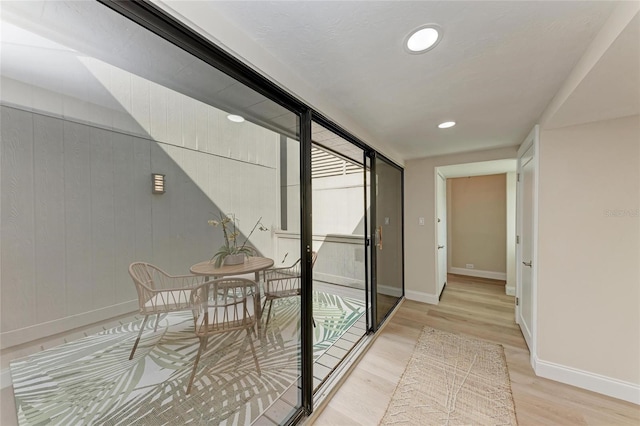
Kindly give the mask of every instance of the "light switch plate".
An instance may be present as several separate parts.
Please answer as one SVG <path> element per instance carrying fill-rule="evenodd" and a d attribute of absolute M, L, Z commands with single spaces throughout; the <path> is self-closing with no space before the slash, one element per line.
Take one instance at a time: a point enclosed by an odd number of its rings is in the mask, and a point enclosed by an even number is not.
<path fill-rule="evenodd" d="M 425 218 L 424 217 L 420 217 L 419 220 L 419 225 L 424 226 L 425 222 Z"/>

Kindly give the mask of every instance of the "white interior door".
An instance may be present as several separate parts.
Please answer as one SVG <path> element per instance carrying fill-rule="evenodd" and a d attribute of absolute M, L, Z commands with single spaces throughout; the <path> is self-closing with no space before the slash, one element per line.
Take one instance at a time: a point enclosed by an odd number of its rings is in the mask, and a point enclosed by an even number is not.
<path fill-rule="evenodd" d="M 518 267 L 520 278 L 517 291 L 518 303 L 517 311 L 519 324 L 529 349 L 532 350 L 533 316 L 533 275 L 534 231 L 533 227 L 534 219 L 534 182 L 535 178 L 534 155 L 534 144 L 519 158 L 519 167 L 520 219 L 520 253 Z"/>
<path fill-rule="evenodd" d="M 439 172 L 437 175 L 437 232 L 437 262 L 438 268 L 437 277 L 437 295 L 440 296 L 446 284 L 447 278 L 447 251 L 446 247 L 447 239 L 447 219 L 446 184 L 446 180 Z"/>

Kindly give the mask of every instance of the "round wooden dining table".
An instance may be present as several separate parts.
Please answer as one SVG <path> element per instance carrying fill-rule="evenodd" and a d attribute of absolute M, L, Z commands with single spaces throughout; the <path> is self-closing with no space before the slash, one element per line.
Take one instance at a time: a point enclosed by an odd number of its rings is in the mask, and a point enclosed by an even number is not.
<path fill-rule="evenodd" d="M 261 257 L 247 257 L 244 263 L 235 265 L 223 265 L 219 267 L 215 267 L 215 262 L 205 261 L 192 265 L 190 269 L 192 274 L 201 275 L 207 277 L 220 278 L 230 276 L 242 275 L 251 273 L 255 273 L 256 291 L 255 301 L 256 305 L 258 335 L 260 335 L 262 311 L 260 306 L 261 298 L 260 271 L 270 268 L 274 265 L 274 260 L 269 258 Z"/>
<path fill-rule="evenodd" d="M 190 270 L 192 274 L 215 277 L 218 278 L 229 276 L 241 275 L 251 273 L 255 273 L 255 279 L 257 283 L 260 281 L 259 272 L 274 266 L 274 260 L 269 258 L 261 257 L 247 257 L 244 263 L 235 265 L 223 265 L 219 267 L 215 267 L 215 263 L 208 261 L 204 261 L 191 266 Z"/>

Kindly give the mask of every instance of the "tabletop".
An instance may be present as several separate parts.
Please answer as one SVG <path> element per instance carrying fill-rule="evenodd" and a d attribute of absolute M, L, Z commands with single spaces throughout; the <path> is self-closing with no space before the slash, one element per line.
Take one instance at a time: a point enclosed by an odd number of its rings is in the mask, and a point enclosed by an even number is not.
<path fill-rule="evenodd" d="M 208 261 L 204 261 L 191 266 L 190 270 L 192 274 L 200 275 L 221 277 L 226 276 L 241 275 L 249 273 L 256 272 L 272 267 L 274 264 L 274 260 L 269 258 L 259 257 L 247 257 L 244 263 L 236 265 L 223 265 L 216 269 L 215 264 Z"/>

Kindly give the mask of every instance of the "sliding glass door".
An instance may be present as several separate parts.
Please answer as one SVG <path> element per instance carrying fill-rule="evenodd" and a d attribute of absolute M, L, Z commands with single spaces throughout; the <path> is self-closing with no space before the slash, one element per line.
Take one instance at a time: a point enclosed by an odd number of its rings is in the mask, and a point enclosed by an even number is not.
<path fill-rule="evenodd" d="M 371 240 L 371 289 L 370 293 L 372 309 L 371 319 L 374 330 L 378 328 L 398 302 L 403 297 L 403 202 L 402 169 L 378 155 L 373 155 L 371 162 L 372 169 L 370 230 Z"/>
<path fill-rule="evenodd" d="M 313 319 L 314 355 L 313 372 L 315 393 L 326 382 L 368 330 L 365 313 L 366 297 L 365 225 L 367 218 L 365 170 L 363 162 L 364 150 L 317 123 L 312 122 L 312 156 L 311 160 L 313 208 L 313 250 L 316 256 L 313 268 Z"/>
<path fill-rule="evenodd" d="M 303 323 L 300 297 L 281 298 L 279 282 L 299 289 L 303 274 L 277 276 L 273 268 L 308 261 L 303 247 L 307 203 L 302 201 L 308 142 L 300 139 L 305 123 L 298 108 L 270 97 L 218 67 L 212 49 L 158 19 L 154 33 L 97 2 L 3 2 L 0 114 L 2 120 L 0 192 L 2 228 L 1 349 L 10 359 L 29 355 L 11 364 L 15 413 L 20 423 L 50 422 L 56 424 L 250 424 L 282 424 L 300 413 L 302 404 Z M 109 4 L 122 13 L 143 15 L 147 3 L 121 2 Z M 210 276 L 224 277 L 224 294 L 203 282 Z M 240 253 L 235 265 L 224 266 L 233 253 Z M 272 317 L 260 315 L 266 304 Z M 147 12 L 145 22 L 158 16 Z"/>

